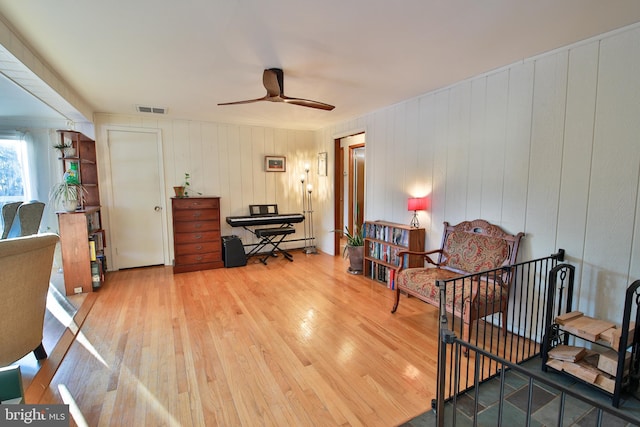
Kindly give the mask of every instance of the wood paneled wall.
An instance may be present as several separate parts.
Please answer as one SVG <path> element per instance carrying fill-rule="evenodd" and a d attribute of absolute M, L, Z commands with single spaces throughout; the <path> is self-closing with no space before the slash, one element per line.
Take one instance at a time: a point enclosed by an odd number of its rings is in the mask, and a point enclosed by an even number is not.
<path fill-rule="evenodd" d="M 317 132 L 318 145 L 331 151 L 334 137 L 366 129 L 366 219 L 380 219 L 408 223 L 412 215 L 406 211 L 406 199 L 411 195 L 430 195 L 431 211 L 421 214 L 420 223 L 427 228 L 427 248 L 439 247 L 444 220 L 455 223 L 463 220 L 481 218 L 500 225 L 510 232 L 526 232 L 520 260 L 545 256 L 561 248 L 566 249 L 569 262 L 578 266 L 579 310 L 620 323 L 625 288 L 640 275 L 640 73 L 640 26 L 636 25 L 520 62 Z M 326 236 L 320 246 L 328 252 L 332 244 L 331 236 Z M 330 204 L 323 206 L 322 217 L 331 216 Z"/>
<path fill-rule="evenodd" d="M 120 130 L 158 129 L 161 133 L 165 182 L 166 206 L 170 206 L 170 197 L 174 195 L 173 186 L 183 184 L 185 171 L 191 174 L 191 191 L 221 197 L 221 217 L 222 235 L 239 235 L 245 243 L 255 242 L 253 236 L 245 230 L 228 226 L 225 221 L 226 216 L 249 215 L 248 205 L 277 203 L 280 213 L 302 212 L 302 190 L 300 179 L 305 163 L 315 165 L 317 154 L 314 143 L 313 132 L 194 121 L 161 119 L 151 120 L 133 116 L 98 114 L 96 118 L 97 145 L 100 152 L 99 161 L 109 158 L 105 140 L 107 128 L 116 127 Z M 265 172 L 264 159 L 266 155 L 286 155 L 286 172 Z M 110 178 L 103 173 L 110 168 L 100 165 L 102 188 L 108 188 Z M 304 230 L 302 224 L 297 224 L 295 233 L 290 239 L 304 239 Z M 313 168 L 309 180 L 316 187 L 317 168 Z M 101 196 L 104 205 L 108 206 L 108 192 L 103 190 Z M 289 247 L 301 247 L 305 244 L 301 241 L 288 244 Z M 104 209 L 104 220 L 108 221 L 108 209 Z M 171 231 L 171 219 L 169 214 L 168 226 Z M 172 252 L 172 240 L 168 249 Z"/>
<path fill-rule="evenodd" d="M 629 283 L 640 276 L 640 228 L 639 223 L 640 203 L 640 26 L 636 25 L 490 72 L 457 84 L 316 132 L 173 120 L 146 120 L 135 117 L 101 114 L 96 117 L 96 135 L 103 126 L 125 126 L 162 129 L 167 193 L 187 170 L 192 176 L 195 190 L 222 196 L 222 216 L 244 214 L 249 203 L 278 203 L 282 211 L 301 211 L 300 176 L 307 161 L 313 168 L 315 232 L 320 250 L 333 254 L 334 139 L 366 131 L 366 218 L 408 223 L 412 214 L 406 211 L 406 199 L 411 195 L 428 195 L 432 201 L 430 210 L 421 214 L 420 223 L 427 228 L 427 248 L 439 246 L 443 221 L 455 222 L 482 217 L 512 232 L 525 231 L 521 260 L 547 255 L 561 248 L 566 249 L 569 261 L 579 266 L 579 310 L 616 321 L 623 305 L 623 291 Z M 287 155 L 287 174 L 264 173 L 263 156 L 269 154 Z M 329 151 L 329 177 L 319 177 L 315 171 L 318 152 Z M 243 240 L 251 238 L 237 229 L 224 229 L 222 234 L 241 234 Z"/>

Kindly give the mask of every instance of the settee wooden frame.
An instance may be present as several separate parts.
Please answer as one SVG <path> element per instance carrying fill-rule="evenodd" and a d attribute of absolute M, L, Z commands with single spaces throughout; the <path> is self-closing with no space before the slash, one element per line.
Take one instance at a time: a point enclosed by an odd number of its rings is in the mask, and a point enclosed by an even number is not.
<path fill-rule="evenodd" d="M 443 306 L 447 312 L 459 317 L 464 323 L 463 340 L 470 341 L 472 322 L 495 313 L 501 313 L 503 331 L 506 335 L 507 310 L 512 277 L 509 269 L 505 268 L 503 272 L 490 275 L 483 275 L 478 273 L 515 264 L 518 252 L 519 245 L 524 233 L 513 235 L 507 233 L 499 227 L 481 219 L 465 221 L 453 226 L 444 221 L 444 231 L 440 249 L 428 251 L 401 251 L 398 256 L 418 255 L 424 257 L 425 267 L 413 268 L 405 268 L 403 261 L 395 273 L 396 294 L 392 314 L 398 310 L 401 291 L 437 307 Z M 459 259 L 461 255 L 461 248 L 452 247 L 460 237 L 464 240 L 467 235 L 472 239 L 476 250 L 483 250 L 482 241 L 492 246 L 497 245 L 504 250 L 504 257 L 493 259 L 491 265 L 471 265 L 466 270 L 459 268 L 459 262 L 455 265 L 451 262 L 454 252 Z M 421 290 L 412 289 L 405 286 L 404 274 L 419 273 L 430 269 L 426 283 Z M 462 294 L 469 293 L 462 298 L 453 296 L 459 288 L 447 293 L 447 302 L 440 304 L 437 282 L 442 280 L 449 280 L 448 286 L 463 286 Z M 486 297 L 489 287 L 500 288 L 499 296 L 489 302 Z M 475 274 L 471 280 L 456 279 Z M 453 233 L 468 233 L 458 235 L 453 239 Z M 457 301 L 451 301 L 452 298 L 461 298 Z M 437 254 L 437 261 L 433 260 Z"/>

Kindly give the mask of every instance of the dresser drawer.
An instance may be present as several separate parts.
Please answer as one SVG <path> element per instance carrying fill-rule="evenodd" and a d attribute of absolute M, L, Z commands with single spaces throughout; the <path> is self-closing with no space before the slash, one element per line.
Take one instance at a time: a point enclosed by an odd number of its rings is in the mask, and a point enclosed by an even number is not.
<path fill-rule="evenodd" d="M 175 244 L 175 252 L 176 256 L 184 255 L 197 254 L 201 254 L 213 252 L 221 252 L 221 244 L 218 242 L 203 242 L 201 243 L 179 244 Z"/>
<path fill-rule="evenodd" d="M 215 231 L 219 232 L 220 228 L 219 221 L 179 221 L 174 224 L 174 233 L 200 232 Z"/>
<path fill-rule="evenodd" d="M 206 209 L 212 209 L 219 210 L 219 200 L 215 198 L 176 198 L 172 199 L 173 207 L 174 209 L 181 210 Z"/>
<path fill-rule="evenodd" d="M 207 269 L 220 268 L 224 266 L 222 259 L 222 247 L 220 223 L 220 202 L 218 197 L 203 197 L 172 198 L 172 205 L 174 252 L 174 273 L 182 273 Z"/>
<path fill-rule="evenodd" d="M 220 261 L 222 255 L 218 252 L 210 252 L 208 253 L 199 254 L 181 255 L 177 255 L 175 258 L 175 262 L 176 266 L 179 266 L 193 264 L 200 264 L 211 263 L 215 262 Z"/>
<path fill-rule="evenodd" d="M 211 231 L 207 232 L 202 232 L 180 233 L 174 233 L 174 243 L 177 244 L 198 243 L 209 242 L 216 242 L 220 245 L 220 233 L 217 231 Z"/>
<path fill-rule="evenodd" d="M 186 210 L 177 210 L 173 212 L 173 218 L 174 222 L 193 221 L 197 221 L 212 220 L 219 221 L 219 211 L 212 209 L 188 209 Z"/>

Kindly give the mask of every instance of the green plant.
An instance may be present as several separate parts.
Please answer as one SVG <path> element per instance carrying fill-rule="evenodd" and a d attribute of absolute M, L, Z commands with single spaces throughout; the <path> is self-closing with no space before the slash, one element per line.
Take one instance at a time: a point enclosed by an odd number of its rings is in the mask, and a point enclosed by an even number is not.
<path fill-rule="evenodd" d="M 184 189 L 184 197 L 188 197 L 190 188 L 190 181 L 191 177 L 189 173 L 187 172 L 185 172 L 184 177 L 184 185 L 183 183 Z M 202 195 L 202 193 L 195 191 L 196 194 L 201 195 Z"/>
<path fill-rule="evenodd" d="M 63 150 L 66 148 L 70 148 L 74 146 L 70 143 L 72 142 L 63 141 L 65 142 L 59 142 L 52 147 L 56 149 L 57 150 Z"/>
<path fill-rule="evenodd" d="M 338 230 L 334 230 L 334 232 L 342 233 L 347 239 L 347 244 L 350 246 L 364 246 L 364 228 L 360 228 L 355 224 L 353 233 L 345 226 L 345 231 Z"/>
<path fill-rule="evenodd" d="M 54 147 L 52 148 L 56 149 L 61 150 L 61 151 L 65 149 L 71 148 L 72 146 L 71 144 L 63 143 L 59 143 L 52 146 Z"/>
<path fill-rule="evenodd" d="M 347 246 L 345 246 L 343 253 L 343 255 L 345 258 L 348 252 L 348 247 L 355 247 L 364 245 L 364 227 L 359 227 L 355 224 L 352 233 L 345 225 L 345 230 L 343 233 L 347 240 Z"/>
<path fill-rule="evenodd" d="M 51 189 L 49 195 L 50 200 L 55 204 L 64 206 L 66 202 L 73 201 L 81 201 L 84 196 L 87 192 L 86 188 L 80 184 L 68 183 L 66 180 L 54 185 Z"/>
<path fill-rule="evenodd" d="M 190 174 L 187 172 L 185 172 L 184 177 L 184 185 L 183 183 L 184 191 L 184 196 L 187 197 L 188 195 L 188 190 L 190 186 Z"/>
<path fill-rule="evenodd" d="M 347 238 L 347 244 L 351 246 L 364 246 L 364 228 L 360 228 L 355 224 L 354 229 L 352 234 L 346 226 L 344 234 Z"/>
<path fill-rule="evenodd" d="M 75 154 L 75 147 L 74 149 L 72 142 L 68 142 L 64 141 L 66 142 L 61 142 L 54 145 L 53 144 L 53 148 L 59 150 L 61 154 L 62 157 L 67 157 L 76 155 Z"/>

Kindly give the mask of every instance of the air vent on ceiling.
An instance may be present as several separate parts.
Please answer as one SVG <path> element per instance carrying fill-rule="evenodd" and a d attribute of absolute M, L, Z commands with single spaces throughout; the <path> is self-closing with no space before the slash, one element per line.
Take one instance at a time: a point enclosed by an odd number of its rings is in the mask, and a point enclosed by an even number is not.
<path fill-rule="evenodd" d="M 162 114 L 166 114 L 167 110 L 166 108 L 162 107 L 152 107 L 148 106 L 136 105 L 136 110 L 139 112 L 147 113 Z"/>

